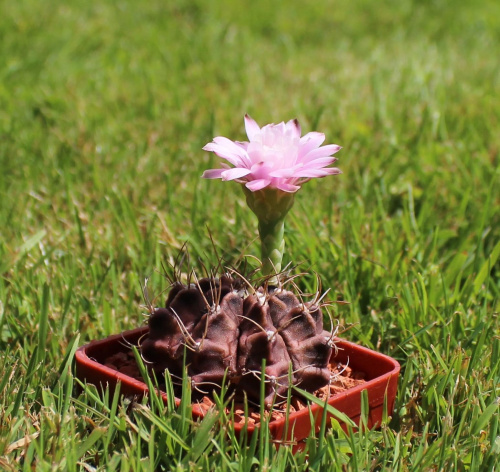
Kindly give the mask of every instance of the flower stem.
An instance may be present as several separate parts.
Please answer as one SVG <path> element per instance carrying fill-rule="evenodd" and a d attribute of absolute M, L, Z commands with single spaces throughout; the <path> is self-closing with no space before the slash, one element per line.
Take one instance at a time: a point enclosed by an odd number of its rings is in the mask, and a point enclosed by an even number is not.
<path fill-rule="evenodd" d="M 267 223 L 259 222 L 258 228 L 261 242 L 261 251 L 262 271 L 265 276 L 273 274 L 278 274 L 281 270 L 285 245 L 284 234 L 284 218 Z M 268 281 L 272 285 L 276 285 L 277 279 L 275 275 Z"/>
<path fill-rule="evenodd" d="M 261 243 L 261 251 L 262 271 L 264 276 L 271 276 L 268 283 L 272 285 L 277 285 L 277 275 L 281 270 L 285 244 L 284 239 L 284 221 L 287 214 L 293 205 L 295 194 L 282 191 L 275 188 L 266 188 L 256 192 L 253 192 L 242 186 L 246 196 L 247 204 L 257 217 L 259 222 L 258 226 Z"/>

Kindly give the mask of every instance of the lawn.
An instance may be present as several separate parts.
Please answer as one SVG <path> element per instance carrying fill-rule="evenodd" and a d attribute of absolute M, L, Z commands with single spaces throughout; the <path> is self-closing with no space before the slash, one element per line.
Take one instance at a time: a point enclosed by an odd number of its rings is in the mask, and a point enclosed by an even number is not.
<path fill-rule="evenodd" d="M 0 465 L 1 471 L 276 470 L 491 471 L 500 469 L 500 190 L 500 5 L 499 1 L 391 0 L 253 1 L 245 4 L 229 1 L 174 0 L 169 2 L 21 0 L 0 3 Z M 337 154 L 343 174 L 306 183 L 287 221 L 285 262 L 301 263 L 297 270 L 309 273 L 297 281 L 301 289 L 312 290 L 317 272 L 331 299 L 349 302 L 334 305 L 333 314 L 345 330 L 343 337 L 396 358 L 403 366 L 394 413 L 377 430 L 344 432 L 338 429 L 308 440 L 305 452 L 293 456 L 290 447 L 274 448 L 265 433 L 248 443 L 237 440 L 225 414 L 215 412 L 201 423 L 191 422 L 187 406 L 162 408 L 155 400 L 139 404 L 87 387 L 81 393 L 71 367 L 76 346 L 145 324 L 141 283 L 150 276 L 150 293 L 161 301 L 167 282 L 157 271 L 176 258 L 186 244 L 194 270 L 218 264 L 213 245 L 230 266 L 246 254 L 258 254 L 256 223 L 237 184 L 200 179 L 203 170 L 217 166 L 219 159 L 200 149 L 218 135 L 244 141 L 243 114 L 248 113 L 262 125 L 298 117 L 304 132 L 319 131 L 344 148 Z"/>

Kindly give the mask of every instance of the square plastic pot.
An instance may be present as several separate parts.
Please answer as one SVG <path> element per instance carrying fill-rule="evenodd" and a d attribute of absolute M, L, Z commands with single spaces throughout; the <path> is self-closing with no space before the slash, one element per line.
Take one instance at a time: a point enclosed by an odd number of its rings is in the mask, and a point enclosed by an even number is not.
<path fill-rule="evenodd" d="M 367 391 L 369 405 L 368 428 L 374 428 L 381 424 L 384 407 L 386 401 L 388 414 L 392 414 L 397 388 L 400 364 L 392 358 L 342 339 L 335 339 L 339 350 L 332 362 L 346 364 L 354 370 L 365 373 L 365 383 L 331 396 L 328 403 L 337 410 L 345 414 L 358 425 L 361 413 L 361 397 L 363 389 Z M 107 358 L 118 352 L 127 352 L 130 344 L 137 345 L 140 337 L 148 332 L 148 328 L 144 327 L 89 343 L 76 351 L 76 374 L 79 379 L 103 388 L 108 386 L 112 389 L 121 382 L 120 392 L 125 395 L 140 397 L 149 394 L 147 384 L 121 373 L 104 365 Z M 311 411 L 315 421 L 314 430 L 319 431 L 321 422 L 323 409 L 320 405 L 314 404 L 309 407 L 289 414 L 288 427 L 286 427 L 286 418 L 270 421 L 269 428 L 271 435 L 277 444 L 291 442 L 297 445 L 296 449 L 300 449 L 301 441 L 308 437 L 311 431 Z M 193 403 L 193 418 L 201 418 L 204 414 L 202 409 Z M 249 436 L 259 427 L 250 424 L 246 427 Z M 244 426 L 235 423 L 235 432 L 240 433 Z M 163 400 L 167 401 L 166 393 L 162 392 Z M 328 418 L 332 416 L 328 412 L 327 425 L 331 423 Z"/>

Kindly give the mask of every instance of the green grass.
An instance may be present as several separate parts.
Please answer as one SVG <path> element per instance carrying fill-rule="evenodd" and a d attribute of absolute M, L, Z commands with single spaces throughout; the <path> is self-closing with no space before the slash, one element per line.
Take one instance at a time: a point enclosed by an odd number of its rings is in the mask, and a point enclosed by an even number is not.
<path fill-rule="evenodd" d="M 259 0 L 245 4 L 186 0 L 167 2 L 25 0 L 0 3 L 0 438 L 0 470 L 152 470 L 458 470 L 498 470 L 500 461 L 499 390 L 500 378 L 500 173 L 499 168 L 500 130 L 500 5 L 497 1 L 321 0 L 312 2 Z M 397 358 L 403 368 L 394 414 L 378 430 L 344 433 L 336 428 L 321 438 L 310 438 L 305 453 L 294 456 L 288 446 L 275 451 L 265 434 L 249 443 L 237 440 L 225 414 L 213 414 L 199 424 L 191 422 L 187 396 L 180 408 L 130 404 L 118 396 L 101 397 L 90 386 L 78 395 L 71 367 L 77 345 L 144 324 L 140 283 L 164 262 L 173 260 L 186 241 L 195 268 L 216 263 L 208 230 L 227 262 L 234 263 L 242 252 L 257 254 L 256 224 L 237 185 L 199 179 L 203 170 L 216 165 L 218 159 L 200 149 L 217 134 L 244 140 L 243 116 L 246 111 L 261 124 L 298 118 L 304 131 L 324 131 L 328 141 L 345 147 L 339 154 L 343 175 L 308 183 L 301 191 L 286 226 L 287 261 L 302 262 L 301 270 L 316 271 L 333 298 L 350 302 L 334 309 L 342 325 L 353 327 L 343 336 Z M 166 282 L 153 276 L 151 292 L 158 294 Z M 314 276 L 300 280 L 303 289 L 314 285 Z"/>

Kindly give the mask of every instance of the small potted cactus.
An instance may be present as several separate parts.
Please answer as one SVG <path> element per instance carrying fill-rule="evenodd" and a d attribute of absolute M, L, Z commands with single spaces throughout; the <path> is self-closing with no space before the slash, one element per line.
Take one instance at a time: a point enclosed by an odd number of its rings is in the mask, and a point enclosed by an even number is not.
<path fill-rule="evenodd" d="M 360 412 L 360 396 L 363 389 L 368 390 L 371 410 L 370 424 L 380 422 L 385 397 L 390 411 L 395 397 L 399 365 L 394 360 L 337 338 L 333 321 L 326 330 L 319 293 L 306 303 L 301 295 L 287 289 L 288 271 L 282 269 L 285 217 L 293 205 L 295 196 L 301 185 L 311 179 L 342 173 L 339 169 L 331 166 L 337 159 L 332 156 L 342 148 L 334 144 L 322 146 L 325 137 L 323 133 L 311 132 L 302 136 L 298 120 L 260 126 L 246 114 L 245 126 L 249 142 L 235 142 L 223 137 L 217 137 L 202 149 L 215 153 L 233 166 L 222 164 L 221 168 L 204 171 L 203 178 L 233 180 L 242 186 L 248 206 L 257 217 L 261 248 L 261 272 L 255 285 L 234 270 L 198 279 L 195 275 L 188 281 L 173 280 L 163 308 L 149 305 L 148 327 L 125 334 L 127 341 L 137 344 L 151 375 L 160 378 L 168 371 L 170 378 L 180 378 L 187 373 L 194 392 L 209 396 L 211 392 L 226 389 L 236 401 L 263 405 L 267 410 L 279 407 L 286 411 L 290 388 L 299 396 L 327 390 L 326 397 L 330 405 L 356 419 Z M 115 347 L 120 349 L 119 336 L 85 346 L 77 352 L 77 374 L 88 381 L 115 383 L 120 380 L 124 393 L 143 393 L 147 391 L 146 385 L 115 370 L 103 357 L 111 356 Z M 296 420 L 296 428 L 284 428 L 282 419 L 269 424 L 274 437 L 281 440 L 284 430 L 289 437 L 283 439 L 299 441 L 306 438 L 311 427 L 309 411 L 306 407 L 304 412 L 286 414 L 290 421 Z M 330 396 L 329 388 L 339 374 L 334 367 L 339 362 L 353 366 L 367 377 L 363 383 L 342 393 Z M 309 407 L 317 417 L 321 409 L 318 403 Z M 203 415 L 203 408 L 193 408 L 194 415 Z M 353 393 L 353 404 L 346 399 Z"/>

